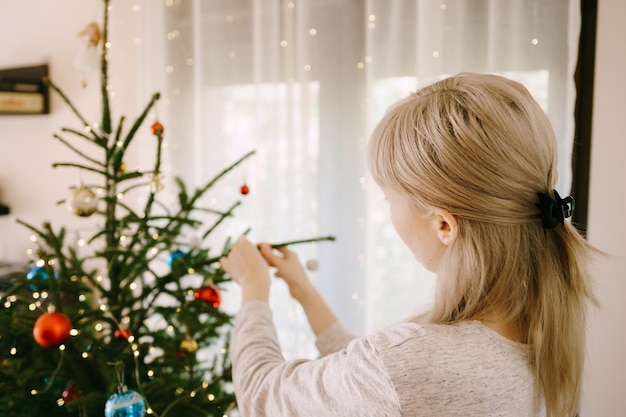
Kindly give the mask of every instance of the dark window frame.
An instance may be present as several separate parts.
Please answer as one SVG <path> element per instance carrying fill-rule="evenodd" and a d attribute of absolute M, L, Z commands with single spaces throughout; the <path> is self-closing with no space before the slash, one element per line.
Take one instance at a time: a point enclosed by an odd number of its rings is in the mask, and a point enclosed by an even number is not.
<path fill-rule="evenodd" d="M 572 220 L 573 224 L 586 236 L 587 230 L 589 198 L 589 187 L 592 127 L 594 83 L 596 36 L 597 14 L 597 0 L 581 0 L 581 28 L 579 42 L 578 59 L 574 77 L 577 93 L 575 105 L 575 133 L 572 157 L 572 171 L 573 175 L 572 188 L 572 195 L 575 199 L 576 205 Z"/>

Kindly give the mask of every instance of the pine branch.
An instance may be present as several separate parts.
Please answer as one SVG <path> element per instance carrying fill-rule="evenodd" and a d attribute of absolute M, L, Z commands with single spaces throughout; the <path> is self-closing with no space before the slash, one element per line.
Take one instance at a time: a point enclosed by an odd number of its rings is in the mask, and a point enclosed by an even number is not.
<path fill-rule="evenodd" d="M 72 111 L 79 119 L 82 123 L 84 127 L 90 131 L 92 130 L 90 125 L 70 100 L 59 87 L 48 78 L 46 78 L 45 81 L 62 99 L 70 108 Z M 93 141 L 96 142 L 96 140 Z"/>
<path fill-rule="evenodd" d="M 40 237 L 45 240 L 47 237 L 44 232 L 39 229 L 36 227 L 20 219 L 18 219 L 15 221 L 33 232 Z"/>
<path fill-rule="evenodd" d="M 205 232 L 202 236 L 203 239 L 207 238 L 214 230 L 218 225 L 222 223 L 222 221 L 228 217 L 232 216 L 232 211 L 242 203 L 238 201 L 232 205 L 227 211 L 223 213 L 219 219 Z"/>
<path fill-rule="evenodd" d="M 146 174 L 146 172 L 138 171 L 135 171 L 120 175 L 116 176 L 116 181 L 118 184 L 122 182 L 142 177 Z M 137 184 L 130 187 L 122 191 L 123 195 L 130 191 L 139 187 L 148 185 L 145 183 L 141 184 Z"/>
<path fill-rule="evenodd" d="M 284 247 L 306 243 L 310 243 L 324 241 L 335 241 L 335 236 L 325 236 L 323 237 L 312 238 L 308 239 L 294 240 L 280 243 L 270 244 L 271 248 L 279 248 Z M 228 251 L 224 251 L 224 253 L 217 257 L 210 258 L 204 263 L 209 265 L 214 263 L 219 262 L 220 258 L 227 255 Z M 244 231 L 244 235 L 246 234 Z"/>
<path fill-rule="evenodd" d="M 185 198 L 180 200 L 188 202 L 182 206 L 176 215 L 171 217 L 169 223 L 161 230 L 169 231 L 168 235 L 173 235 L 172 230 L 179 230 L 182 225 L 188 222 L 187 218 L 194 209 L 195 202 L 210 188 L 221 178 L 249 157 L 253 155 L 255 152 L 251 151 L 232 164 L 221 172 L 202 188 L 197 190 L 192 198 L 188 200 Z M 150 213 L 150 208 L 154 201 L 154 193 L 150 193 L 148 200 L 144 209 L 144 213 Z M 145 233 L 149 222 L 145 221 L 144 231 Z M 160 161 L 160 151 L 157 151 L 157 160 Z M 136 241 L 134 238 L 130 245 L 133 247 Z M 127 251 L 127 257 L 131 257 L 131 251 Z M 161 137 L 159 134 L 159 146 L 161 142 Z M 184 188 L 180 191 L 185 195 Z M 157 167 L 156 171 L 158 171 L 158 162 Z M 206 237 L 207 233 L 203 236 Z"/>
<path fill-rule="evenodd" d="M 160 165 L 162 141 L 162 132 L 157 135 L 158 137 L 157 148 L 157 152 L 154 171 L 156 176 L 158 174 Z M 153 203 L 155 202 L 155 194 L 158 190 L 151 190 L 144 206 L 143 213 L 151 213 Z M 148 108 L 151 106 L 149 105 L 144 112 L 143 117 L 147 114 Z"/>
<path fill-rule="evenodd" d="M 72 145 L 66 140 L 59 135 L 54 133 L 53 137 L 60 141 L 62 143 L 67 147 L 78 155 L 85 159 L 95 164 L 105 167 L 105 165 L 98 161 L 90 157 L 79 150 Z"/>
<path fill-rule="evenodd" d="M 79 168 L 83 170 L 94 172 L 103 176 L 106 177 L 108 176 L 107 172 L 95 168 L 80 164 L 76 163 L 53 163 L 52 166 L 53 168 L 60 167 L 72 167 Z"/>
<path fill-rule="evenodd" d="M 140 240 L 138 232 L 130 243 L 125 249 L 118 252 L 115 247 L 111 247 L 107 248 L 107 257 L 116 258 L 120 276 L 138 276 L 140 272 L 134 272 L 134 270 L 152 272 L 150 265 L 166 247 L 165 243 L 156 239 L 150 244 L 146 241 L 140 249 L 134 249 Z M 161 250 L 157 247 L 161 245 L 165 246 Z M 148 256 L 150 252 L 154 252 L 154 256 Z"/>
<path fill-rule="evenodd" d="M 89 133 L 90 131 L 94 137 L 90 137 L 82 132 L 75 129 L 65 127 L 61 129 L 62 132 L 66 132 L 71 133 L 99 146 L 106 149 L 106 140 L 102 137 L 98 136 L 92 129 L 89 129 Z"/>
<path fill-rule="evenodd" d="M 117 127 L 115 136 L 107 144 L 107 148 L 106 161 L 110 164 L 111 170 L 111 175 L 114 176 L 118 174 L 122 165 L 125 152 L 125 149 L 117 146 L 120 142 L 122 132 L 125 119 L 125 117 L 121 116 Z"/>
<path fill-rule="evenodd" d="M 179 187 L 178 198 L 179 206 L 182 207 L 186 206 L 187 204 L 188 195 L 185 183 L 184 183 L 180 177 L 175 177 L 174 180 L 178 187 Z"/>
<path fill-rule="evenodd" d="M 129 217 L 135 220 L 136 221 L 141 221 L 144 219 L 141 219 L 139 215 L 129 206 L 123 202 L 122 201 L 118 201 L 118 207 L 120 207 L 126 210 L 128 212 L 127 213 L 124 217 L 124 221 L 127 222 L 129 221 Z"/>
<path fill-rule="evenodd" d="M 273 248 L 276 248 L 285 247 L 298 244 L 309 243 L 323 241 L 334 241 L 336 240 L 334 236 L 324 236 L 326 237 L 310 238 L 311 239 L 294 240 L 281 243 L 277 243 L 269 245 Z"/>
<path fill-rule="evenodd" d="M 120 143 L 121 136 L 125 119 L 125 115 L 122 115 L 118 124 L 118 128 L 116 129 L 116 133 L 114 137 L 113 142 L 109 142 L 107 143 L 107 147 L 112 149 L 115 145 L 115 144 Z"/>
<path fill-rule="evenodd" d="M 142 276 L 144 283 L 142 287 L 142 300 L 149 300 L 143 310 L 145 312 L 139 316 L 138 322 L 142 324 L 151 313 L 156 302 L 168 284 L 176 281 L 176 277 L 171 273 L 160 276 L 153 271 L 149 270 L 152 272 L 152 276 L 155 280 L 154 286 L 152 287 L 145 285 L 145 280 Z"/>
<path fill-rule="evenodd" d="M 186 208 L 193 207 L 197 200 L 220 179 L 239 165 L 248 158 L 255 154 L 255 151 L 250 151 L 244 155 L 216 176 L 210 181 L 202 188 L 197 190 L 194 195 L 188 203 Z"/>
<path fill-rule="evenodd" d="M 121 147 L 125 149 L 128 147 L 135 135 L 139 128 L 143 123 L 147 116 L 149 112 L 159 99 L 160 97 L 160 93 L 155 93 L 147 105 L 142 113 L 137 119 L 129 131 Z"/>

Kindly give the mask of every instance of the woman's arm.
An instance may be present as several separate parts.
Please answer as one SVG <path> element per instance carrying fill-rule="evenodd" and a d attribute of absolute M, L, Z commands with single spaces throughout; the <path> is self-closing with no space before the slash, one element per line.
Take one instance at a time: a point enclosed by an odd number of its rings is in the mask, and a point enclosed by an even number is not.
<path fill-rule="evenodd" d="M 340 352 L 317 360 L 299 360 L 285 361 L 282 356 L 270 310 L 265 302 L 247 302 L 237 314 L 235 328 L 231 343 L 231 357 L 233 365 L 233 379 L 238 406 L 243 416 L 250 417 L 273 416 L 299 416 L 303 417 L 332 416 L 353 417 L 376 416 L 395 417 L 400 415 L 398 398 L 375 344 L 368 340 L 356 340 Z"/>
<path fill-rule="evenodd" d="M 221 259 L 222 268 L 242 287 L 242 306 L 249 302 L 254 301 L 268 302 L 270 282 L 268 265 L 277 269 L 275 275 L 281 278 L 288 284 L 291 295 L 302 305 L 310 325 L 318 340 L 317 347 L 322 355 L 326 355 L 344 347 L 354 338 L 338 321 L 336 316 L 318 291 L 310 281 L 300 262 L 296 253 L 283 246 L 275 250 L 268 244 L 254 245 L 243 236 L 233 246 L 228 255 Z"/>
<path fill-rule="evenodd" d="M 269 265 L 277 269 L 275 276 L 282 278 L 288 285 L 291 294 L 302 306 L 305 312 L 310 325 L 316 336 L 318 336 L 338 321 L 337 317 L 309 279 L 296 253 L 290 250 L 286 247 L 282 247 L 275 250 L 268 244 L 260 244 L 259 246 L 261 253 Z"/>

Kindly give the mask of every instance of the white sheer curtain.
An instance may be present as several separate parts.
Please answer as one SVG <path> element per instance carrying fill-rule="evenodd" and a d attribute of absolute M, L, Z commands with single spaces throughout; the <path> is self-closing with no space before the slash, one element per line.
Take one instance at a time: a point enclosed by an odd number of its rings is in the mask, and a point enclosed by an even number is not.
<path fill-rule="evenodd" d="M 293 247 L 304 261 L 318 259 L 319 269 L 310 275 L 347 327 L 363 335 L 406 316 L 430 301 L 434 279 L 415 262 L 396 236 L 388 220 L 387 207 L 376 185 L 369 178 L 365 164 L 365 150 L 369 132 L 389 105 L 417 87 L 448 74 L 464 71 L 496 72 L 521 81 L 532 91 L 552 119 L 560 144 L 560 190 L 567 193 L 571 179 L 569 164 L 573 139 L 574 73 L 579 27 L 579 1 L 571 0 L 298 0 L 168 0 L 164 2 L 142 1 L 135 8 L 144 29 L 140 40 L 144 91 L 160 90 L 163 98 L 156 115 L 166 127 L 166 176 L 180 176 L 192 185 L 200 185 L 248 151 L 255 150 L 256 155 L 222 181 L 204 203 L 222 210 L 238 199 L 244 200 L 233 219 L 220 227 L 210 242 L 219 250 L 225 236 L 236 236 L 250 226 L 252 239 L 274 242 L 332 234 L 337 242 Z M 285 286 L 278 282 L 270 299 L 286 357 L 314 356 L 313 337 L 298 305 L 290 299 Z M 237 287 L 224 307 L 236 311 Z M 244 197 L 239 191 L 245 183 L 251 191 Z M 175 192 L 173 185 L 163 192 Z"/>

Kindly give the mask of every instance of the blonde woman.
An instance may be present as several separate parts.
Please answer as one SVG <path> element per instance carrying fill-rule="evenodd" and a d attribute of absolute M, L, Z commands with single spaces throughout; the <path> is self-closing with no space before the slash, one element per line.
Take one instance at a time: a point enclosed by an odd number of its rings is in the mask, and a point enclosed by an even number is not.
<path fill-rule="evenodd" d="M 295 253 L 286 248 L 274 252 L 268 244 L 255 245 L 243 237 L 222 260 L 222 267 L 242 286 L 242 301 L 232 342 L 233 377 L 240 411 L 244 417 L 267 416 L 474 416 L 575 417 L 579 405 L 584 359 L 584 330 L 587 305 L 596 301 L 591 290 L 589 264 L 595 251 L 566 220 L 575 208 L 572 197 L 561 198 L 556 191 L 556 142 L 548 118 L 522 85 L 502 77 L 485 74 L 460 74 L 425 87 L 390 108 L 373 132 L 368 151 L 370 172 L 389 200 L 392 225 L 418 261 L 438 276 L 433 308 L 423 316 L 412 318 L 359 340 L 347 332 L 308 279 Z M 315 334 L 322 358 L 315 360 L 285 361 L 282 357 L 268 305 L 270 286 L 269 266 L 288 283 L 292 296 L 302 304 Z"/>

